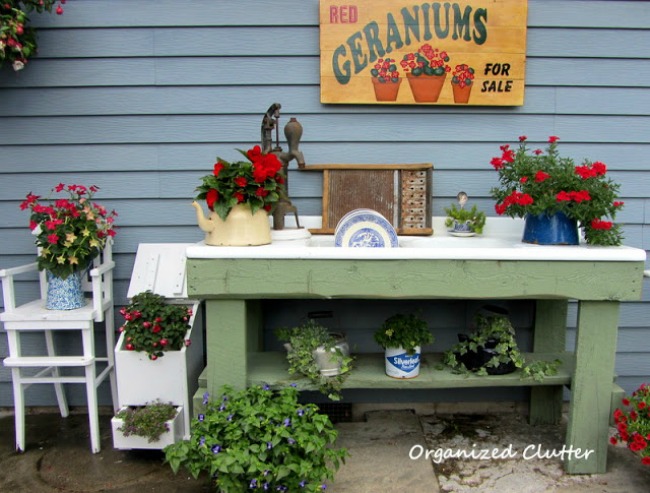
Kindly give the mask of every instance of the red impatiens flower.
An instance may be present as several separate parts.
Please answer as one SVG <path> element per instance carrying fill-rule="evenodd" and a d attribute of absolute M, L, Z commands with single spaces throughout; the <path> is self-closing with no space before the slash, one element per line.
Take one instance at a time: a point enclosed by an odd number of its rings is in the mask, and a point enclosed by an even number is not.
<path fill-rule="evenodd" d="M 559 137 L 555 136 L 550 136 L 548 140 L 548 142 L 552 144 L 557 142 L 559 139 Z"/>
<path fill-rule="evenodd" d="M 243 188 L 246 187 L 247 183 L 248 183 L 246 178 L 241 176 L 235 178 L 234 181 L 236 185 Z"/>
<path fill-rule="evenodd" d="M 598 219 L 593 219 L 591 222 L 591 227 L 596 230 L 609 230 L 613 227 L 613 223 L 609 221 L 605 221 Z"/>
<path fill-rule="evenodd" d="M 211 189 L 207 192 L 206 197 L 206 201 L 209 209 L 213 211 L 215 202 L 219 199 L 219 195 L 216 189 Z"/>
<path fill-rule="evenodd" d="M 218 178 L 219 174 L 224 167 L 225 167 L 223 163 L 222 162 L 218 162 L 214 164 L 213 173 L 214 176 Z"/>
<path fill-rule="evenodd" d="M 550 178 L 550 176 L 549 174 L 545 172 L 540 170 L 535 174 L 535 182 L 539 183 L 544 181 Z"/>

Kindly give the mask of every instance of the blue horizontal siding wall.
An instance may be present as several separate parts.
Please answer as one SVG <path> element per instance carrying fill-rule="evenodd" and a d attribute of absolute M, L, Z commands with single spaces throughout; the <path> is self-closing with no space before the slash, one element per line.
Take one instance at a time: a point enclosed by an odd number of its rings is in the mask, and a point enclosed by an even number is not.
<path fill-rule="evenodd" d="M 115 248 L 117 262 L 115 292 L 118 304 L 124 304 L 137 243 L 198 241 L 202 238 L 190 205 L 199 177 L 209 172 L 217 154 L 227 159 L 238 157 L 235 150 L 257 143 L 262 115 L 273 101 L 283 103 L 281 124 L 296 116 L 305 128 L 301 146 L 308 163 L 434 163 L 433 213 L 440 214 L 462 188 L 481 209 L 494 216 L 489 190 L 497 181 L 489 162 L 500 146 L 525 133 L 533 145 L 543 146 L 549 135 L 561 136 L 561 152 L 578 160 L 584 157 L 605 161 L 620 186 L 627 206 L 619 218 L 625 223 L 626 244 L 650 250 L 650 165 L 650 7 L 650 3 L 629 1 L 529 0 L 525 105 L 518 107 L 485 107 L 322 105 L 319 98 L 319 37 L 318 0 L 264 0 L 230 1 L 194 0 L 181 5 L 175 0 L 69 0 L 62 16 L 33 14 L 40 41 L 40 53 L 18 74 L 6 68 L 0 74 L 0 267 L 31 262 L 32 239 L 26 227 L 27 215 L 17 207 L 28 191 L 43 195 L 58 182 L 100 185 L 97 201 L 120 212 Z M 644 289 L 643 301 L 622 306 L 617 363 L 618 379 L 628 391 L 650 377 L 650 290 Z M 291 194 L 301 214 L 321 214 L 321 174 L 290 170 Z M 441 303 L 432 321 L 444 342 L 463 326 L 471 304 L 452 305 Z M 356 320 L 353 336 L 363 347 L 377 321 L 368 315 Z M 11 406 L 10 374 L 0 365 L 0 406 Z M 530 304 L 513 304 L 523 339 L 530 327 Z M 50 392 L 28 393 L 31 405 L 49 405 L 55 401 Z M 34 280 L 19 284 L 18 297 L 25 298 L 37 291 Z M 295 322 L 285 312 L 270 318 L 268 325 Z M 338 319 L 347 320 L 345 303 L 335 306 Z M 7 354 L 5 336 L 0 337 L 0 359 Z M 72 400 L 83 404 L 83 397 L 72 392 Z M 454 315 L 461 305 L 462 317 Z M 275 343 L 267 333 L 269 347 Z M 575 324 L 573 311 L 568 323 Z"/>

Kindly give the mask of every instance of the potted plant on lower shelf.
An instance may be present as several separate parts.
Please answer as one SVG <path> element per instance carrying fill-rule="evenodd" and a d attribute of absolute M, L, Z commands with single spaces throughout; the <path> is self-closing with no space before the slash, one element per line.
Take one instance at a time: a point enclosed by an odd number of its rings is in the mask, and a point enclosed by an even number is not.
<path fill-rule="evenodd" d="M 424 320 L 413 314 L 397 314 L 388 318 L 379 329 L 375 332 L 374 337 L 377 343 L 385 349 L 385 362 L 386 374 L 391 377 L 404 379 L 418 377 L 420 368 L 421 347 L 434 341 L 433 336 Z"/>
<path fill-rule="evenodd" d="M 524 358 L 519 350 L 514 336 L 515 331 L 508 317 L 503 315 L 487 315 L 477 314 L 476 319 L 477 330 L 470 334 L 458 334 L 459 342 L 444 353 L 443 362 L 454 370 L 461 372 L 471 371 L 481 375 L 494 375 L 512 373 L 518 368 L 522 368 L 524 364 Z"/>
<path fill-rule="evenodd" d="M 192 421 L 191 438 L 165 448 L 165 457 L 175 473 L 182 467 L 196 478 L 203 472 L 209 474 L 217 491 L 231 493 L 251 490 L 295 492 L 317 492 L 326 489 L 325 481 L 333 479 L 336 471 L 347 455 L 347 450 L 333 447 L 338 434 L 328 416 L 319 413 L 316 404 L 302 404 L 298 402 L 298 389 L 289 386 L 275 392 L 267 386 L 252 386 L 239 392 L 226 385 L 217 396 L 204 398 L 205 411 Z"/>
<path fill-rule="evenodd" d="M 310 319 L 308 322 L 300 326 L 292 328 L 282 328 L 275 331 L 279 340 L 284 341 L 291 374 L 301 374 L 305 376 L 318 386 L 320 391 L 333 400 L 340 400 L 342 386 L 352 366 L 353 359 L 349 352 L 349 346 L 342 335 L 331 333 L 327 328 Z"/>
<path fill-rule="evenodd" d="M 183 438 L 183 432 L 181 408 L 169 403 L 164 403 L 158 401 L 142 406 L 122 407 L 111 421 L 114 447 L 118 449 L 145 449 L 150 448 L 161 449 Z"/>
<path fill-rule="evenodd" d="M 615 435 L 611 437 L 610 442 L 615 445 L 619 442 L 626 444 L 629 449 L 640 457 L 642 464 L 650 466 L 650 385 L 644 383 L 629 396 L 623 397 L 622 402 L 623 408 L 619 408 L 614 411 L 614 419 L 617 431 Z"/>

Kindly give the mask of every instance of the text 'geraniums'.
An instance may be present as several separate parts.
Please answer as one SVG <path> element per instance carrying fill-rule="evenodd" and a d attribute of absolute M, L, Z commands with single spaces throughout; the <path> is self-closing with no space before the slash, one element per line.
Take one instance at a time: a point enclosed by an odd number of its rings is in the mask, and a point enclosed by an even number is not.
<path fill-rule="evenodd" d="M 519 148 L 513 151 L 508 144 L 500 146 L 501 156 L 492 158 L 491 163 L 499 175 L 499 186 L 490 190 L 496 202 L 495 209 L 498 214 L 513 217 L 523 217 L 529 214 L 536 215 L 544 213 L 550 215 L 560 212 L 577 221 L 583 231 L 586 242 L 595 245 L 620 245 L 622 237 L 619 225 L 613 223 L 616 214 L 623 206 L 623 202 L 618 200 L 619 185 L 606 176 L 607 168 L 605 164 L 599 161 L 584 160 L 581 165 L 575 165 L 571 158 L 560 157 L 557 149 L 559 137 L 551 136 L 546 152 L 540 149 L 529 152 L 524 135 L 519 140 Z"/>
<path fill-rule="evenodd" d="M 52 199 L 46 204 L 41 203 L 41 197 L 30 192 L 20 206 L 21 210 L 31 209 L 30 228 L 36 236 L 35 244 L 39 247 L 38 266 L 40 270 L 47 270 L 56 276 L 65 279 L 74 272 L 85 270 L 104 247 L 108 238 L 115 235 L 114 219 L 117 214 L 114 210 L 108 213 L 107 209 L 92 200 L 94 193 L 100 189 L 96 186 L 66 185 L 61 183 L 51 191 L 58 193 L 65 192 L 69 198 Z"/>
<path fill-rule="evenodd" d="M 27 63 L 27 59 L 37 52 L 37 42 L 35 29 L 29 26 L 29 18 L 26 13 L 35 10 L 40 13 L 44 11 L 52 11 L 53 6 L 57 4 L 55 11 L 58 15 L 64 14 L 61 4 L 65 4 L 67 0 L 2 0 L 0 4 L 0 67 L 6 61 L 11 63 L 14 71 L 22 70 Z"/>
<path fill-rule="evenodd" d="M 639 455 L 643 464 L 650 466 L 650 385 L 646 384 L 642 384 L 637 390 L 632 393 L 631 397 L 622 399 L 622 404 L 627 408 L 626 410 L 616 409 L 614 416 L 615 423 L 617 430 L 617 434 L 610 439 L 611 443 L 615 445 L 620 441 L 627 444 L 628 448 Z"/>
<path fill-rule="evenodd" d="M 218 157 L 213 170 L 213 174 L 202 177 L 202 184 L 195 190 L 199 192 L 196 199 L 205 199 L 210 210 L 215 211 L 224 221 L 232 208 L 238 204 L 249 204 L 254 215 L 261 207 L 269 213 L 281 197 L 284 180 L 282 173 L 282 164 L 275 154 L 262 154 L 260 146 L 255 146 L 246 152 L 237 150 L 249 160 L 229 163 Z"/>

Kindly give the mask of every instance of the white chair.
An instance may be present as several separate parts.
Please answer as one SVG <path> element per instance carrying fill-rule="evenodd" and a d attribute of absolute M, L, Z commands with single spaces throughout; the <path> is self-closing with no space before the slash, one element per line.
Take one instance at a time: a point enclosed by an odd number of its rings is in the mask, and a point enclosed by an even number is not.
<path fill-rule="evenodd" d="M 8 336 L 9 356 L 4 359 L 4 365 L 11 368 L 12 374 L 15 414 L 16 449 L 22 452 L 25 448 L 25 407 L 24 390 L 33 384 L 53 384 L 62 418 L 70 414 L 62 383 L 84 383 L 86 387 L 92 453 L 100 452 L 100 442 L 97 388 L 109 375 L 113 407 L 118 403 L 117 388 L 114 370 L 114 329 L 113 272 L 112 247 L 110 239 L 101 255 L 95 259 L 84 281 L 84 289 L 87 294 L 86 306 L 78 309 L 57 311 L 44 308 L 47 289 L 46 272 L 40 272 L 40 298 L 16 307 L 14 276 L 37 271 L 37 263 L 0 270 L 5 310 L 0 316 Z M 81 332 L 82 354 L 72 355 L 59 355 L 55 352 L 54 331 L 77 331 Z M 45 344 L 42 355 L 24 355 L 21 346 L 21 334 L 44 333 Z M 94 322 L 105 322 L 106 357 L 97 357 L 95 349 Z M 78 376 L 79 370 L 61 371 L 61 369 L 83 368 L 85 374 Z"/>

